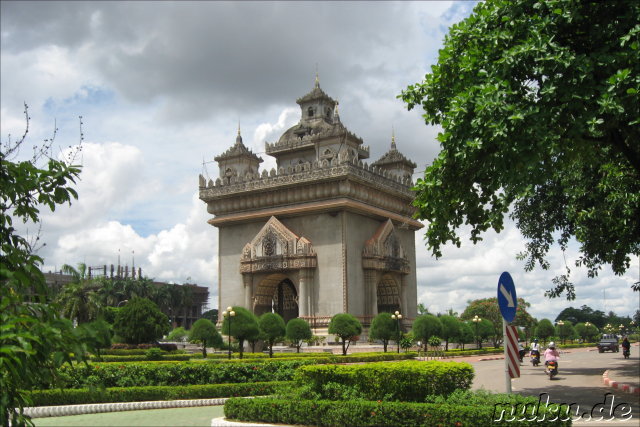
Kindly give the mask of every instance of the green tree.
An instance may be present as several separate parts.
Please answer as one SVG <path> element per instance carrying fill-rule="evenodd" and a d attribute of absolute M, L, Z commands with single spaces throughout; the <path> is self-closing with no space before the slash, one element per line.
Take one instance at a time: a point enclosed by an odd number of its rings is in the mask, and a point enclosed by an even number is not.
<path fill-rule="evenodd" d="M 189 336 L 189 331 L 185 330 L 185 328 L 181 327 L 177 327 L 170 331 L 171 332 L 167 335 L 167 339 L 171 341 L 183 341 L 183 340 L 188 338 Z"/>
<path fill-rule="evenodd" d="M 222 338 L 215 326 L 210 320 L 201 318 L 194 322 L 189 332 L 188 341 L 202 344 L 202 350 L 203 358 L 207 358 L 206 348 L 207 346 L 212 347 L 220 347 L 222 343 Z"/>
<path fill-rule="evenodd" d="M 491 338 L 493 342 L 494 347 L 498 346 L 502 339 L 503 334 L 502 327 L 503 318 L 500 312 L 497 297 L 487 298 L 469 301 L 467 306 L 460 318 L 464 320 L 472 320 L 476 315 L 482 319 L 490 321 L 492 325 L 490 329 L 493 333 L 489 336 L 483 338 Z M 531 305 L 521 298 L 517 298 L 518 304 L 516 311 L 516 315 L 513 324 L 517 326 L 521 326 L 526 327 L 536 320 L 525 310 Z M 490 328 L 485 327 L 482 331 L 486 331 Z"/>
<path fill-rule="evenodd" d="M 385 354 L 387 351 L 389 340 L 397 339 L 399 333 L 397 325 L 397 321 L 392 318 L 390 313 L 383 312 L 378 314 L 373 320 L 370 327 L 369 336 L 373 339 L 382 341 Z"/>
<path fill-rule="evenodd" d="M 472 325 L 469 324 L 469 322 L 464 322 L 460 321 L 460 328 L 458 336 L 456 338 L 459 344 L 461 344 L 461 348 L 464 350 L 465 344 L 469 344 L 474 342 L 474 331 Z"/>
<path fill-rule="evenodd" d="M 228 315 L 224 317 L 222 327 L 223 334 L 225 335 L 234 337 L 238 342 L 240 356 L 241 360 L 243 358 L 244 342 L 251 340 L 260 335 L 260 330 L 256 316 L 248 310 L 242 307 L 236 306 L 231 308 L 235 313 L 230 323 Z M 228 327 L 231 322 L 231 328 Z"/>
<path fill-rule="evenodd" d="M 579 322 L 574 327 L 576 333 L 584 342 L 588 342 L 592 340 L 597 336 L 599 332 L 597 328 L 593 324 L 589 323 Z"/>
<path fill-rule="evenodd" d="M 148 343 L 153 343 L 165 334 L 169 332 L 170 327 L 169 320 L 166 315 L 161 312 L 156 304 L 145 298 L 134 297 L 125 304 L 120 310 L 116 316 L 114 327 L 115 333 L 127 343 L 133 344 Z"/>
<path fill-rule="evenodd" d="M 83 263 L 79 263 L 77 269 L 69 265 L 65 264 L 61 267 L 62 272 L 73 277 L 69 283 L 65 284 L 57 297 L 57 301 L 60 305 L 62 313 L 67 318 L 80 324 L 95 320 L 101 312 L 102 308 L 97 291 L 97 287 L 87 275 L 87 266 Z"/>
<path fill-rule="evenodd" d="M 303 319 L 299 318 L 295 318 L 290 320 L 286 325 L 285 337 L 292 342 L 296 349 L 299 354 L 302 343 L 306 340 L 310 340 L 312 337 L 312 332 L 308 323 Z"/>
<path fill-rule="evenodd" d="M 26 139 L 29 127 L 28 109 L 25 104 L 26 132 L 15 141 L 3 141 L 0 153 L 0 317 L 0 426 L 33 424 L 22 408 L 33 405 L 28 391 L 42 384 L 55 384 L 58 369 L 62 364 L 74 360 L 83 360 L 87 349 L 75 333 L 70 322 L 60 316 L 56 305 L 49 303 L 49 293 L 44 276 L 40 270 L 43 261 L 35 252 L 34 244 L 41 244 L 19 233 L 14 226 L 14 221 L 35 224 L 35 230 L 40 222 L 40 209 L 55 210 L 58 205 L 69 203 L 78 196 L 73 186 L 80 173 L 80 167 L 72 165 L 73 157 L 61 161 L 46 156 L 53 142 L 53 138 L 33 150 L 33 158 L 22 161 L 15 160 Z"/>
<path fill-rule="evenodd" d="M 352 315 L 348 313 L 340 313 L 333 316 L 329 323 L 328 332 L 340 338 L 342 345 L 342 354 L 346 355 L 352 338 L 360 335 L 362 331 L 362 327 L 359 321 Z"/>
<path fill-rule="evenodd" d="M 445 352 L 448 348 L 449 341 L 459 336 L 460 332 L 460 327 L 461 323 L 456 317 L 449 315 L 444 315 L 439 317 L 439 321 L 440 320 L 443 326 L 442 332 L 440 336 L 445 340 Z"/>
<path fill-rule="evenodd" d="M 571 339 L 572 341 L 576 334 L 576 332 L 571 321 L 567 320 L 563 321 L 557 323 L 555 327 L 556 336 L 560 337 L 562 345 L 564 344 L 566 339 Z"/>
<path fill-rule="evenodd" d="M 81 324 L 76 328 L 80 338 L 86 345 L 89 351 L 94 352 L 99 359 L 101 357 L 100 352 L 101 349 L 107 349 L 111 347 L 112 343 L 112 327 L 108 322 L 103 319 L 99 319 L 92 322 Z"/>
<path fill-rule="evenodd" d="M 536 336 L 540 338 L 543 342 L 545 344 L 550 337 L 555 333 L 555 329 L 553 325 L 550 320 L 545 318 L 540 320 L 536 329 Z"/>
<path fill-rule="evenodd" d="M 414 320 L 412 332 L 416 340 L 420 340 L 422 343 L 426 352 L 429 339 L 434 336 L 441 336 L 443 328 L 442 323 L 437 317 L 429 314 L 424 314 L 419 316 Z"/>
<path fill-rule="evenodd" d="M 426 314 L 430 314 L 428 308 L 423 303 L 419 303 L 417 306 L 417 314 L 420 315 Z"/>
<path fill-rule="evenodd" d="M 208 310 L 202 313 L 202 318 L 205 318 L 210 320 L 215 323 L 218 319 L 218 309 L 210 309 L 212 310 Z"/>
<path fill-rule="evenodd" d="M 441 256 L 441 247 L 449 241 L 460 246 L 459 227 L 468 223 L 472 242 L 477 243 L 489 228 L 501 231 L 508 213 L 528 241 L 519 257 L 526 260 L 525 270 L 532 270 L 537 265 L 548 270 L 547 254 L 555 240 L 563 251 L 573 237 L 579 242 L 581 255 L 574 264 L 586 267 L 591 278 L 608 263 L 616 274 L 621 275 L 629 268 L 631 256 L 640 256 L 640 134 L 640 65 L 638 49 L 640 1 L 488 0 L 477 4 L 472 15 L 450 28 L 437 62 L 422 82 L 408 87 L 400 96 L 410 109 L 421 104 L 426 123 L 443 127 L 438 137 L 442 150 L 415 185 L 417 216 L 427 222 L 426 241 L 429 248 L 437 257 Z M 576 298 L 568 266 L 567 273 L 556 277 L 546 295 L 553 298 L 566 292 L 567 299 Z M 632 286 L 638 291 L 640 281 Z"/>
<path fill-rule="evenodd" d="M 265 342 L 269 349 L 269 357 L 273 357 L 273 345 L 284 338 L 286 331 L 286 327 L 284 321 L 280 315 L 276 313 L 264 313 L 259 317 L 258 322 L 259 328 Z"/>

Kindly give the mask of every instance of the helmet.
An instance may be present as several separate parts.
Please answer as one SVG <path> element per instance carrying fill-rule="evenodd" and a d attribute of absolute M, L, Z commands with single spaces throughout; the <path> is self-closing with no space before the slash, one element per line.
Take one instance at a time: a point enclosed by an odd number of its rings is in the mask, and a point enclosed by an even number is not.
<path fill-rule="evenodd" d="M 538 339 L 534 339 L 534 342 L 537 343 L 538 343 Z"/>
<path fill-rule="evenodd" d="M 548 347 L 551 348 L 555 348 L 555 342 L 550 342 Z"/>

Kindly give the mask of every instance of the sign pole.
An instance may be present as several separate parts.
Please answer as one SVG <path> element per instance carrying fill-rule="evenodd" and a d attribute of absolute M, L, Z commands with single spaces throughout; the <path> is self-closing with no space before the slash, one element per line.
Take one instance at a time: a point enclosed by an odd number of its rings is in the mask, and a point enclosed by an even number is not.
<path fill-rule="evenodd" d="M 505 376 L 506 394 L 512 394 L 511 379 L 509 371 L 509 356 L 508 351 L 509 341 L 507 335 L 507 322 L 503 319 L 503 344 L 504 350 L 505 372 Z"/>

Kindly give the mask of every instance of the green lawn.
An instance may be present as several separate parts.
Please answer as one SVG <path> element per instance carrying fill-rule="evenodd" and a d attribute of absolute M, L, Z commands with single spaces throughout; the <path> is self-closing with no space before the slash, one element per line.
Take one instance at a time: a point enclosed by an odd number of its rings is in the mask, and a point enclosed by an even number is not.
<path fill-rule="evenodd" d="M 132 426 L 138 427 L 151 426 L 203 426 L 210 427 L 212 418 L 224 417 L 223 406 L 205 406 L 198 407 L 128 411 L 57 417 L 37 418 L 33 419 L 36 426 Z"/>

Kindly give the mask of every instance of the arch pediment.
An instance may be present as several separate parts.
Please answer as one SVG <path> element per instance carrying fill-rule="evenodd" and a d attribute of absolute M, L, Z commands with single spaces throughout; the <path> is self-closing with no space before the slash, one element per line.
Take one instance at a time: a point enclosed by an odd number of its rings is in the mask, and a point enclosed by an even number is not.
<path fill-rule="evenodd" d="M 241 262 L 241 272 L 270 271 L 304 268 L 311 268 L 316 266 L 316 255 L 311 243 L 307 238 L 296 235 L 276 218 L 272 216 L 252 240 L 246 244 L 243 250 Z"/>
<path fill-rule="evenodd" d="M 381 225 L 370 239 L 365 244 L 363 250 L 363 267 L 377 270 L 394 271 L 406 274 L 410 271 L 409 261 L 392 221 L 389 219 Z"/>

